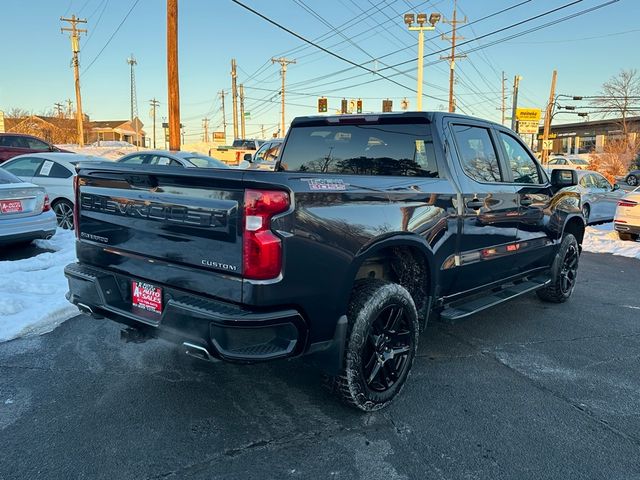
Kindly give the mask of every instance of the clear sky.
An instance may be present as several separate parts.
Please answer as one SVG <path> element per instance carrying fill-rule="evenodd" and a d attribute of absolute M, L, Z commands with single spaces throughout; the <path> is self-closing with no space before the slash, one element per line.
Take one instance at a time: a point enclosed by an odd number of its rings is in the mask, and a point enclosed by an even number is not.
<path fill-rule="evenodd" d="M 138 62 L 136 73 L 139 115 L 150 135 L 149 100 L 154 97 L 160 101 L 159 120 L 166 116 L 166 0 L 2 0 L 3 59 L 0 80 L 0 111 L 18 107 L 41 113 L 68 98 L 75 99 L 69 37 L 60 32 L 60 16 L 75 14 L 87 20 L 88 35 L 81 39 L 81 79 L 84 111 L 96 120 L 129 118 L 129 67 L 125 59 L 133 53 Z M 558 70 L 557 92 L 575 95 L 596 94 L 601 84 L 621 69 L 639 68 L 640 0 L 621 0 L 590 13 L 575 17 L 578 12 L 608 2 L 597 0 L 458 0 L 459 15 L 474 23 L 458 30 L 465 39 L 457 52 L 462 53 L 533 28 L 533 32 L 469 53 L 467 58 L 456 61 L 458 111 L 500 121 L 501 71 L 507 75 L 507 91 L 512 89 L 514 74 L 522 75 L 519 106 L 545 108 L 553 68 Z M 365 111 L 380 111 L 382 98 L 392 98 L 395 110 L 404 96 L 415 107 L 415 92 L 348 64 L 310 46 L 228 0 L 179 0 L 179 54 L 181 110 L 188 140 L 197 140 L 202 131 L 202 118 L 210 118 L 210 130 L 221 130 L 220 90 L 230 93 L 230 60 L 237 58 L 239 83 L 245 83 L 246 109 L 252 116 L 247 122 L 247 136 L 259 136 L 263 124 L 268 136 L 278 125 L 280 108 L 280 68 L 269 61 L 276 55 L 297 60 L 287 71 L 287 122 L 295 116 L 315 113 L 319 94 L 328 96 L 330 112 L 340 107 L 340 98 L 363 98 Z M 241 0 L 248 5 L 290 29 L 355 62 L 377 70 L 402 62 L 409 63 L 380 72 L 415 90 L 416 33 L 408 31 L 402 21 L 403 12 L 440 12 L 447 20 L 452 14 L 453 0 Z M 438 36 L 451 30 L 448 24 L 439 24 L 436 32 L 427 32 L 425 68 L 424 108 L 430 110 L 447 109 L 448 65 L 437 52 L 450 45 Z M 474 42 L 478 37 L 572 2 L 576 4 Z M 542 29 L 541 25 L 569 16 L 568 20 Z M 227 95 L 226 118 L 231 123 L 231 100 Z M 518 4 L 507 12 L 484 19 L 481 18 Z M 133 10 L 114 36 L 114 33 L 133 5 Z M 564 115 L 567 120 L 576 121 L 576 116 Z"/>

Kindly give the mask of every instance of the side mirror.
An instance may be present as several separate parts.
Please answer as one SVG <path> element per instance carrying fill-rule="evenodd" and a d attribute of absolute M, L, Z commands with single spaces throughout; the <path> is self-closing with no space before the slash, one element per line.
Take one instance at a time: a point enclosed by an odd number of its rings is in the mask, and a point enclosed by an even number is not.
<path fill-rule="evenodd" d="M 252 163 L 252 154 L 250 153 L 245 153 L 243 159 L 245 161 Z"/>
<path fill-rule="evenodd" d="M 613 187 L 613 191 L 615 191 L 620 189 L 620 185 L 618 183 L 614 183 Z"/>
<path fill-rule="evenodd" d="M 558 190 L 562 188 L 578 185 L 578 180 L 576 171 L 571 169 L 553 169 L 551 172 L 551 184 L 554 188 Z"/>

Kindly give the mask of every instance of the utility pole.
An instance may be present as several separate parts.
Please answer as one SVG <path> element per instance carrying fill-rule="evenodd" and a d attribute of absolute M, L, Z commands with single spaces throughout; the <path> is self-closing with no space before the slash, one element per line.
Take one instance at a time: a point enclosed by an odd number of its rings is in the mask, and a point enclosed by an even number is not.
<path fill-rule="evenodd" d="M 156 110 L 160 103 L 161 102 L 157 101 L 155 98 L 149 101 L 152 108 L 153 130 L 153 147 L 155 150 L 156 146 Z"/>
<path fill-rule="evenodd" d="M 511 128 L 514 132 L 516 129 L 516 113 L 518 101 L 518 97 L 519 83 L 522 77 L 517 74 L 514 78 L 513 94 L 512 109 L 511 124 Z"/>
<path fill-rule="evenodd" d="M 261 126 L 261 138 L 264 139 L 265 139 L 265 129 L 263 123 Z"/>
<path fill-rule="evenodd" d="M 178 0 L 167 0 L 167 57 L 168 79 L 168 104 L 169 150 L 180 150 L 180 130 L 181 126 L 180 117 L 179 87 L 178 66 Z"/>
<path fill-rule="evenodd" d="M 127 64 L 130 65 L 130 118 L 136 134 L 136 147 L 139 148 L 140 143 L 138 123 L 136 120 L 138 116 L 137 101 L 136 94 L 135 77 L 134 66 L 137 65 L 137 61 L 132 54 L 127 60 Z"/>
<path fill-rule="evenodd" d="M 444 33 L 441 37 L 443 40 L 451 42 L 451 51 L 449 56 L 441 56 L 440 59 L 448 60 L 450 65 L 449 86 L 449 112 L 455 112 L 454 84 L 455 80 L 455 63 L 456 59 L 461 59 L 466 57 L 466 55 L 456 55 L 455 48 L 456 50 L 456 44 L 458 40 L 462 40 L 465 38 L 456 34 L 457 26 L 459 24 L 463 24 L 467 22 L 466 15 L 463 20 L 457 20 L 457 11 L 456 0 L 454 0 L 454 6 L 452 19 L 450 21 L 444 20 L 443 23 L 451 24 L 452 28 L 451 37 L 447 37 Z"/>
<path fill-rule="evenodd" d="M 506 97 L 505 90 L 506 78 L 504 70 L 502 73 L 501 90 L 501 125 L 504 125 L 505 120 L 506 106 Z"/>
<path fill-rule="evenodd" d="M 236 60 L 232 58 L 231 63 L 232 91 L 233 120 L 233 134 L 234 140 L 238 138 L 238 104 L 237 106 L 238 95 L 236 82 L 237 76 L 236 64 Z"/>
<path fill-rule="evenodd" d="M 281 93 L 281 125 L 280 136 L 284 138 L 285 132 L 285 82 L 287 67 L 288 64 L 295 64 L 297 61 L 281 57 L 279 58 L 272 58 L 272 64 L 279 63 L 281 67 L 281 78 L 282 82 Z"/>
<path fill-rule="evenodd" d="M 71 118 L 73 115 L 73 102 L 71 99 L 67 99 L 66 101 L 67 107 L 66 112 L 66 116 L 67 118 Z"/>
<path fill-rule="evenodd" d="M 204 142 L 208 142 L 209 140 L 208 128 L 209 120 L 208 118 L 204 118 L 202 119 L 203 125 L 203 140 Z"/>
<path fill-rule="evenodd" d="M 240 84 L 239 89 L 240 107 L 240 111 L 241 133 L 241 138 L 245 139 L 246 138 L 245 133 L 245 126 L 244 103 L 244 88 L 243 84 Z"/>
<path fill-rule="evenodd" d="M 63 104 L 59 102 L 58 102 L 54 104 L 54 109 L 55 113 L 58 118 L 62 118 L 64 117 L 63 110 Z"/>
<path fill-rule="evenodd" d="M 225 94 L 224 90 L 221 90 L 220 93 L 221 98 L 222 122 L 225 140 L 224 141 L 226 145 L 227 127 L 225 109 Z"/>
<path fill-rule="evenodd" d="M 545 144 L 548 140 L 552 117 L 555 104 L 554 97 L 555 99 L 555 89 L 557 77 L 557 72 L 555 69 L 552 74 L 552 78 L 549 99 L 546 109 L 545 114 L 544 126 L 543 133 L 543 144 L 542 155 L 541 160 L 543 165 L 546 165 L 548 161 L 549 150 L 544 149 Z"/>
<path fill-rule="evenodd" d="M 87 33 L 87 29 L 77 29 L 77 23 L 87 23 L 87 19 L 80 19 L 73 14 L 70 18 L 59 17 L 62 22 L 68 22 L 71 26 L 71 28 L 65 27 L 60 29 L 63 33 L 66 31 L 71 32 L 70 36 L 73 55 L 73 62 L 75 83 L 76 103 L 76 114 L 78 141 L 80 147 L 84 146 L 83 116 L 80 87 L 79 68 L 79 60 L 78 55 L 80 50 L 79 43 L 80 34 Z"/>
<path fill-rule="evenodd" d="M 417 69 L 417 98 L 416 107 L 418 111 L 422 110 L 424 55 L 424 31 L 430 30 L 435 30 L 436 23 L 441 19 L 441 15 L 438 13 L 431 13 L 428 20 L 429 25 L 427 25 L 427 17 L 425 13 L 419 13 L 416 15 L 412 13 L 408 13 L 404 15 L 404 21 L 410 31 L 418 31 L 418 46 Z M 418 26 L 411 26 L 417 22 Z"/>

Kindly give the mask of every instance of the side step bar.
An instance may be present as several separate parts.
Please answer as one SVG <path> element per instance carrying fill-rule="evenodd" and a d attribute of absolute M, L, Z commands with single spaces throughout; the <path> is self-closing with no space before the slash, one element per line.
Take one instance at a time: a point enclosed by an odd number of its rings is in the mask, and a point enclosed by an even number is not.
<path fill-rule="evenodd" d="M 480 297 L 475 297 L 470 300 L 463 300 L 447 305 L 440 315 L 440 322 L 453 324 L 471 315 L 479 312 L 517 297 L 539 289 L 548 284 L 551 280 L 547 277 L 536 277 L 524 281 L 506 286 L 501 289 Z"/>

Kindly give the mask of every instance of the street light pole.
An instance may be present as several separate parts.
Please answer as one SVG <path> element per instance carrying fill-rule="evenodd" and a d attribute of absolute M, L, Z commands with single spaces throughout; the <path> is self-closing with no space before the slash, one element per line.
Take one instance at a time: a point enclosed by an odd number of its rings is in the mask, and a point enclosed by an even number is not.
<path fill-rule="evenodd" d="M 411 13 L 404 14 L 404 21 L 410 31 L 418 31 L 417 85 L 417 103 L 416 101 L 418 111 L 422 111 L 423 81 L 424 57 L 424 31 L 430 30 L 435 30 L 436 23 L 440 20 L 441 16 L 439 13 L 433 13 L 429 16 L 428 23 L 431 25 L 427 25 L 427 15 L 424 13 L 419 13 L 415 15 Z M 417 22 L 417 26 L 412 25 Z"/>

